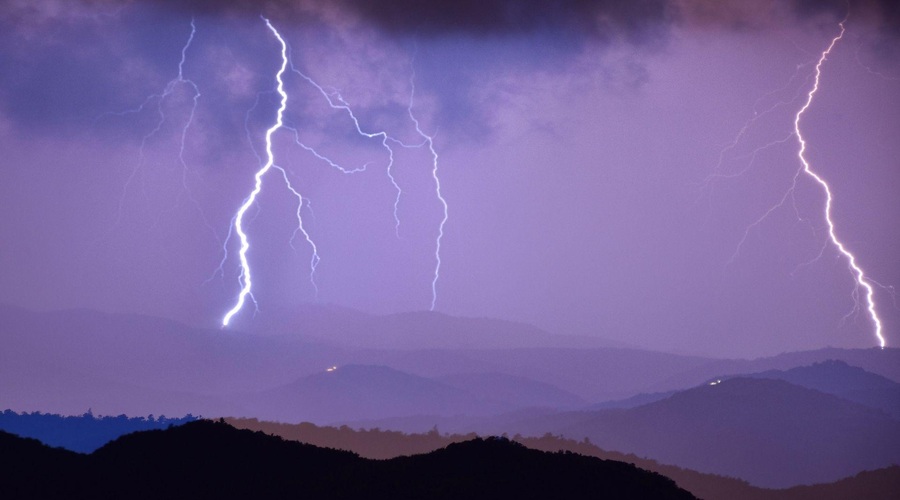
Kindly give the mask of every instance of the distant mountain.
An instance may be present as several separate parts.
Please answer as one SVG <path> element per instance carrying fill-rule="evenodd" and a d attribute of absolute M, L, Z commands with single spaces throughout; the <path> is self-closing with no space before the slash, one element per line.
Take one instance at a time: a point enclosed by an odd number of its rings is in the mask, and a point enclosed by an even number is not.
<path fill-rule="evenodd" d="M 658 385 L 668 379 L 711 363 L 707 358 L 684 356 L 632 349 L 604 348 L 578 349 L 549 347 L 545 348 L 527 348 L 476 350 L 472 349 L 458 350 L 434 349 L 404 352 L 391 351 L 371 354 L 380 357 L 379 363 L 410 373 L 428 377 L 438 377 L 464 373 L 501 373 L 547 383 L 573 394 L 587 401 L 600 401 L 627 397 Z M 717 372 L 703 373 L 704 377 L 691 384 L 695 385 Z"/>
<path fill-rule="evenodd" d="M 293 308 L 270 311 L 255 318 L 236 324 L 240 328 L 255 333 L 312 339 L 353 348 L 399 350 L 438 349 L 500 349 L 534 347 L 571 347 L 575 348 L 626 347 L 623 343 L 596 337 L 575 336 L 550 333 L 528 324 L 500 319 L 457 317 L 430 311 L 407 312 L 385 315 L 374 315 L 336 306 L 324 306 L 307 304 Z"/>
<path fill-rule="evenodd" d="M 733 378 L 679 392 L 666 399 L 631 409 L 565 413 L 508 423 L 506 431 L 534 435 L 551 432 L 578 439 L 586 437 L 601 448 L 637 454 L 660 461 L 705 472 L 742 478 L 758 486 L 778 488 L 800 484 L 827 483 L 859 472 L 900 463 L 900 422 L 879 411 L 817 391 L 797 386 L 781 380 L 745 378 Z"/>
<path fill-rule="evenodd" d="M 586 411 L 594 410 L 613 409 L 624 409 L 633 408 L 665 399 L 676 393 L 678 391 L 665 391 L 667 392 L 645 393 L 640 393 L 631 397 L 617 400 L 606 401 L 588 406 L 582 409 Z"/>
<path fill-rule="evenodd" d="M 465 390 L 433 380 L 404 373 L 384 366 L 350 365 L 335 367 L 327 371 L 305 377 L 295 382 L 243 399 L 252 405 L 254 415 L 278 421 L 326 423 L 345 421 L 360 418 L 383 418 L 402 415 L 435 414 L 448 416 L 461 415 L 483 415 L 499 412 L 509 408 L 507 404 L 493 400 L 480 398 Z"/>
<path fill-rule="evenodd" d="M 22 472 L 0 481 L 0 496 L 6 498 L 181 498 L 386 498 L 397 499 L 596 498 L 600 495 L 626 499 L 684 499 L 695 498 L 665 477 L 622 463 L 577 455 L 536 451 L 503 439 L 479 439 L 452 445 L 428 454 L 381 461 L 364 460 L 351 453 L 284 441 L 280 438 L 231 427 L 223 422 L 199 421 L 165 430 L 147 431 L 126 435 L 87 456 L 51 449 L 40 444 L 0 432 L 0 443 L 5 451 L 0 456 L 0 470 Z"/>
<path fill-rule="evenodd" d="M 828 360 L 808 366 L 794 368 L 785 371 L 775 370 L 743 375 L 747 377 L 785 380 L 793 384 L 830 394 L 874 408 L 881 409 L 896 419 L 900 419 L 900 384 L 882 376 L 870 373 L 862 369 L 838 360 Z"/>
<path fill-rule="evenodd" d="M 830 360 L 838 360 L 900 383 L 900 348 L 880 348 L 858 349 L 826 348 L 817 350 L 786 353 L 775 356 L 750 360 L 734 359 L 724 359 L 710 360 L 668 378 L 650 388 L 647 392 L 656 392 L 689 387 L 702 383 L 708 379 L 724 375 L 729 376 L 773 370 L 787 370 L 795 367 L 806 366 Z"/>
<path fill-rule="evenodd" d="M 491 400 L 503 403 L 508 408 L 542 407 L 564 409 L 576 408 L 585 404 L 584 400 L 575 395 L 549 384 L 524 377 L 498 373 L 460 373 L 438 377 L 437 381 L 459 389 L 464 390 L 484 400 Z"/>
<path fill-rule="evenodd" d="M 756 360 L 722 360 L 621 348 L 547 347 L 567 340 L 518 323 L 486 319 L 458 318 L 432 313 L 411 313 L 381 317 L 333 308 L 306 308 L 295 312 L 308 322 L 298 332 L 289 322 L 280 333 L 274 325 L 269 333 L 195 328 L 171 321 L 141 315 L 109 314 L 87 311 L 34 312 L 0 305 L 0 399 L 8 409 L 80 415 L 90 408 L 99 415 L 146 414 L 225 416 L 255 416 L 258 400 L 251 396 L 291 384 L 335 366 L 361 365 L 382 366 L 419 378 L 459 377 L 431 381 L 466 393 L 457 412 L 511 411 L 533 405 L 566 408 L 577 398 L 589 403 L 625 399 L 641 393 L 667 392 L 692 387 L 714 377 L 774 369 L 780 370 L 833 358 L 890 378 L 900 364 L 900 349 L 852 350 L 829 349 Z M 411 417 L 437 411 L 446 416 L 448 409 L 414 397 L 400 400 L 421 403 L 396 406 L 409 413 L 358 414 L 346 421 L 396 416 Z M 287 400 L 305 405 L 285 416 L 267 412 L 269 418 L 309 414 L 315 417 L 332 416 L 316 407 L 320 403 L 288 395 Z M 361 347 L 383 344 L 394 348 Z M 512 347 L 540 344 L 545 347 Z M 449 346 L 482 346 L 462 349 Z"/>
<path fill-rule="evenodd" d="M 721 378 L 760 378 L 784 380 L 798 386 L 813 389 L 884 411 L 895 418 L 900 419 L 900 384 L 882 376 L 871 373 L 840 360 L 829 359 L 806 366 L 792 368 L 788 370 L 771 370 L 755 373 L 746 373 L 726 376 L 722 374 Z M 641 393 L 629 398 L 601 402 L 582 409 L 589 410 L 624 408 L 632 408 L 668 398 L 678 391 L 668 391 L 653 393 Z M 710 380 L 719 380 L 719 376 Z"/>

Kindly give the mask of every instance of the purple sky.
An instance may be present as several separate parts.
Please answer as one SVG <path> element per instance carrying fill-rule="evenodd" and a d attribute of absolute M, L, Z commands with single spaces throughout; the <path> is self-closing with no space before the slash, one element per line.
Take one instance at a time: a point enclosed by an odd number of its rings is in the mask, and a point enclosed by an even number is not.
<path fill-rule="evenodd" d="M 322 7 L 313 2 L 190 2 L 174 11 L 161 2 L 5 2 L 0 13 L 0 200 L 2 227 L 0 301 L 38 309 L 81 307 L 152 314 L 216 328 L 240 290 L 237 240 L 232 236 L 221 273 L 216 274 L 233 215 L 252 188 L 266 131 L 275 121 L 280 46 L 259 15 L 264 13 L 289 43 L 293 66 L 350 103 L 363 128 L 413 145 L 422 141 L 406 111 L 415 74 L 414 114 L 434 140 L 443 195 L 449 205 L 435 311 L 523 320 L 554 332 L 597 335 L 653 349 L 746 357 L 827 346 L 876 346 L 872 325 L 865 314 L 851 315 L 854 279 L 832 245 L 811 263 L 827 242 L 823 191 L 802 176 L 792 197 L 755 227 L 748 228 L 784 197 L 800 164 L 792 123 L 812 84 L 815 62 L 839 30 L 846 3 L 800 2 L 561 2 L 565 7 L 535 1 L 395 2 L 375 12 L 370 3 L 345 0 Z M 395 147 L 394 178 L 403 191 L 398 207 L 399 239 L 392 212 L 396 193 L 386 173 L 388 156 L 379 139 L 359 137 L 347 113 L 332 109 L 316 88 L 289 70 L 285 120 L 306 144 L 346 168 L 367 167 L 363 173 L 343 174 L 294 143 L 293 133 L 283 129 L 274 134 L 275 159 L 308 202 L 300 214 L 319 251 L 318 300 L 309 279 L 310 248 L 301 237 L 292 243 L 297 205 L 277 171 L 270 171 L 245 223 L 252 247 L 249 255 L 260 313 L 314 300 L 379 313 L 429 309 L 441 205 L 435 194 L 429 149 Z M 900 284 L 897 245 L 900 241 L 900 44 L 897 12 L 874 2 L 852 2 L 845 34 L 822 67 L 821 87 L 801 122 L 809 163 L 833 188 L 836 231 L 872 280 L 888 346 L 900 345 L 900 314 L 888 286 Z M 196 31 L 178 80 L 181 55 L 194 17 Z"/>

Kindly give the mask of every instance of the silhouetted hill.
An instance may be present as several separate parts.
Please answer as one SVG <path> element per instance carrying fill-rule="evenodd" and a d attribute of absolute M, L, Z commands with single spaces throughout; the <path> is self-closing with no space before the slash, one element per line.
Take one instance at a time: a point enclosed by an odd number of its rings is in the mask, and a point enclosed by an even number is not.
<path fill-rule="evenodd" d="M 0 429 L 19 436 L 37 439 L 50 446 L 59 447 L 82 453 L 90 453 L 110 441 L 122 435 L 142 430 L 163 429 L 173 425 L 180 425 L 197 419 L 191 415 L 181 418 L 168 418 L 161 416 L 157 418 L 151 415 L 147 418 L 141 417 L 130 418 L 124 415 L 113 417 L 94 417 L 90 412 L 80 416 L 65 416 L 35 412 L 21 414 L 6 410 L 0 414 Z"/>
<path fill-rule="evenodd" d="M 778 490 L 756 487 L 736 478 L 704 473 L 671 465 L 666 465 L 630 454 L 604 450 L 585 440 L 574 440 L 548 434 L 538 437 L 524 437 L 516 434 L 512 439 L 532 449 L 552 452 L 569 451 L 588 456 L 634 464 L 640 468 L 659 473 L 676 481 L 677 485 L 706 500 L 804 500 L 813 498 L 835 500 L 893 500 L 900 489 L 896 486 L 900 478 L 900 466 L 864 473 L 832 483 Z M 426 453 L 455 443 L 475 439 L 475 434 L 442 434 L 436 429 L 420 434 L 406 434 L 395 431 L 384 431 L 376 429 L 357 430 L 346 427 L 320 427 L 310 423 L 286 424 L 259 421 L 255 419 L 225 419 L 235 427 L 261 431 L 288 439 L 317 445 L 352 451 L 365 457 L 384 459 L 405 455 Z"/>
<path fill-rule="evenodd" d="M 87 498 L 84 486 L 84 476 L 88 469 L 83 456 L 71 451 L 59 448 L 52 448 L 35 439 L 22 437 L 0 430 L 0 498 L 11 499 Z"/>
<path fill-rule="evenodd" d="M 641 499 L 664 498 L 680 499 L 695 498 L 667 478 L 626 464 L 572 454 L 540 452 L 503 439 L 476 439 L 427 454 L 382 461 L 365 460 L 352 453 L 315 447 L 210 421 L 198 421 L 165 430 L 147 431 L 126 435 L 87 456 L 63 452 L 20 438 L 0 433 L 0 441 L 7 449 L 29 454 L 28 465 L 43 478 L 53 478 L 66 498 L 284 498 L 423 498 L 436 499 L 557 498 L 596 498 L 600 496 Z M 32 477 L 12 476 L 0 483 L 2 498 L 46 498 L 29 494 Z M 3 461 L 15 461 L 6 452 Z"/>
<path fill-rule="evenodd" d="M 900 423 L 882 412 L 823 393 L 793 385 L 782 380 L 734 378 L 677 393 L 669 398 L 632 409 L 577 413 L 565 413 L 535 421 L 514 425 L 507 431 L 535 434 L 549 431 L 577 438 L 585 436 L 602 448 L 633 453 L 691 469 L 742 478 L 760 486 L 777 487 L 829 482 L 866 470 L 900 464 Z"/>
<path fill-rule="evenodd" d="M 607 461 L 568 452 L 550 453 L 529 449 L 522 445 L 502 438 L 487 438 L 451 444 L 444 448 L 428 454 L 397 458 L 385 462 L 393 477 L 403 482 L 410 477 L 420 478 L 414 484 L 410 497 L 456 499 L 470 497 L 472 491 L 480 498 L 610 498 L 694 498 L 692 494 L 678 488 L 672 480 L 622 462 Z"/>
<path fill-rule="evenodd" d="M 882 376 L 870 373 L 862 369 L 838 360 L 827 360 L 810 366 L 793 368 L 785 371 L 773 370 L 745 375 L 745 377 L 779 379 L 804 387 L 835 395 L 844 399 L 882 410 L 894 417 L 900 419 L 900 384 Z"/>

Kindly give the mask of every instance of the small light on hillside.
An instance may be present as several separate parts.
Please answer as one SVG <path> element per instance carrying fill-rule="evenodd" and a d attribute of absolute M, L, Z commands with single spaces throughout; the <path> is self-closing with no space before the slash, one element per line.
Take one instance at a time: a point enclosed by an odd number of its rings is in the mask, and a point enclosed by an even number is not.
<path fill-rule="evenodd" d="M 720 384 L 721 382 L 721 380 L 719 379 L 716 380 L 709 383 L 710 386 L 714 386 Z"/>
<path fill-rule="evenodd" d="M 333 366 L 326 369 L 327 372 L 332 372 L 336 370 L 337 370 L 337 366 Z"/>

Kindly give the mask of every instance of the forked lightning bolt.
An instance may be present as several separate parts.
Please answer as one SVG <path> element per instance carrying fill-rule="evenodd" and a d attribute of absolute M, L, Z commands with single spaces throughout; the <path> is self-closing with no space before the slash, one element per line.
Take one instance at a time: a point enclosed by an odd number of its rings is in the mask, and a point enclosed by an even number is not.
<path fill-rule="evenodd" d="M 281 128 L 292 133 L 296 144 L 333 168 L 345 174 L 351 174 L 365 171 L 370 163 L 354 168 L 344 168 L 301 141 L 299 131 L 285 122 L 284 115 L 287 108 L 288 95 L 284 87 L 284 76 L 288 69 L 316 88 L 332 109 L 342 111 L 349 116 L 357 133 L 366 138 L 379 139 L 388 156 L 386 174 L 396 193 L 393 206 L 393 215 L 396 233 L 399 238 L 400 220 L 398 213 L 402 191 L 393 174 L 394 158 L 394 146 L 409 148 L 419 148 L 427 146 L 432 156 L 431 174 L 434 181 L 435 193 L 443 208 L 443 213 L 435 243 L 435 265 L 431 286 L 432 295 L 430 309 L 434 310 L 437 299 L 437 283 L 440 277 L 441 257 L 441 244 L 448 215 L 448 205 L 441 192 L 441 186 L 438 174 L 438 156 L 433 144 L 433 137 L 424 132 L 413 112 L 414 102 L 414 79 L 410 78 L 411 90 L 407 111 L 409 117 L 422 141 L 414 144 L 408 144 L 390 135 L 385 131 L 366 131 L 347 101 L 336 91 L 327 91 L 310 77 L 294 67 L 289 54 L 290 48 L 285 40 L 267 18 L 263 18 L 268 28 L 278 40 L 281 46 L 281 65 L 276 75 L 276 90 L 281 98 L 275 122 L 265 133 L 265 159 L 257 155 L 260 160 L 260 166 L 255 175 L 254 188 L 245 199 L 232 220 L 224 249 L 224 256 L 216 273 L 221 273 L 225 262 L 228 258 L 227 246 L 231 236 L 236 234 L 240 242 L 239 256 L 241 289 L 234 305 L 222 318 L 222 327 L 228 326 L 233 316 L 242 309 L 248 299 L 255 303 L 252 292 L 252 275 L 247 253 L 250 248 L 249 239 L 243 226 L 247 212 L 254 204 L 262 189 L 263 179 L 271 169 L 280 171 L 287 188 L 298 200 L 296 215 L 297 225 L 292 242 L 300 232 L 312 249 L 310 265 L 310 281 L 318 293 L 318 288 L 315 281 L 315 271 L 320 259 L 314 242 L 303 226 L 302 213 L 304 202 L 309 209 L 309 203 L 291 184 L 287 171 L 275 163 L 272 141 L 272 137 Z M 249 129 L 244 122 L 249 137 Z"/>
<path fill-rule="evenodd" d="M 415 75 L 413 74 L 410 79 L 411 90 L 409 104 L 407 108 L 408 114 L 415 126 L 416 131 L 425 141 L 428 147 L 432 157 L 432 175 L 435 186 L 435 193 L 442 206 L 443 212 L 443 216 L 438 228 L 438 235 L 435 241 L 435 267 L 431 286 L 432 288 L 432 299 L 430 307 L 432 311 L 435 309 L 437 298 L 437 283 L 440 277 L 441 259 L 441 242 L 444 235 L 444 227 L 448 219 L 448 205 L 444 197 L 442 196 L 440 179 L 438 175 L 438 155 L 434 147 L 433 136 L 426 134 L 421 128 L 418 120 L 413 113 L 415 89 Z"/>
<path fill-rule="evenodd" d="M 729 262 L 734 260 L 752 229 L 760 224 L 776 210 L 784 205 L 789 199 L 793 200 L 794 193 L 801 176 L 807 176 L 820 186 L 825 196 L 825 206 L 823 216 L 828 228 L 828 238 L 817 256 L 811 262 L 821 257 L 830 242 L 847 261 L 849 270 L 855 281 L 853 293 L 854 307 L 850 314 L 859 311 L 861 302 L 860 291 L 864 290 L 865 308 L 874 327 L 875 336 L 880 347 L 884 348 L 886 344 L 882 331 L 882 324 L 876 308 L 874 297 L 873 281 L 866 276 L 862 268 L 858 265 L 856 257 L 838 237 L 832 216 L 833 196 L 829 185 L 823 177 L 816 173 L 805 156 L 807 145 L 800 126 L 802 118 L 811 105 L 819 89 L 822 67 L 836 44 L 843 38 L 845 31 L 844 21 L 839 23 L 840 31 L 830 42 L 826 49 L 821 53 L 815 65 L 812 85 L 803 104 L 794 116 L 793 125 L 793 133 L 799 144 L 797 155 L 800 165 L 792 180 L 791 185 L 779 202 L 770 208 L 748 227 L 740 241 L 734 254 Z M 717 173 L 717 177 L 725 177 Z"/>
<path fill-rule="evenodd" d="M 287 44 L 278 32 L 267 19 L 263 18 L 267 26 L 280 43 L 282 62 L 276 76 L 277 85 L 276 90 L 281 98 L 276 117 L 275 123 L 265 133 L 266 163 L 256 172 L 254 188 L 238 210 L 234 218 L 233 229 L 240 241 L 240 248 L 238 253 L 241 267 L 240 281 L 241 287 L 236 303 L 224 316 L 222 320 L 222 327 L 228 326 L 231 319 L 243 306 L 248 297 L 252 300 L 252 280 L 251 271 L 247 255 L 250 247 L 248 237 L 243 228 L 244 217 L 248 210 L 255 202 L 262 188 L 264 176 L 275 166 L 272 139 L 273 134 L 283 126 L 283 115 L 287 105 L 288 96 L 284 89 L 283 75 L 288 66 L 287 49 Z M 288 187 L 301 201 L 302 208 L 302 197 L 288 183 Z M 300 207 L 296 213 L 302 231 L 302 223 L 300 216 Z M 318 262 L 314 244 L 313 265 Z M 283 177 L 287 182 L 287 175 Z M 307 240 L 311 242 L 307 233 Z"/>
<path fill-rule="evenodd" d="M 800 125 L 801 118 L 811 104 L 819 86 L 822 66 L 835 45 L 843 36 L 845 32 L 844 22 L 840 22 L 840 33 L 831 42 L 825 51 L 821 55 L 816 66 L 814 84 L 808 95 L 805 103 L 795 116 L 794 125 L 794 131 L 797 136 L 800 146 L 798 157 L 802 165 L 802 172 L 811 178 L 820 185 L 825 194 L 826 198 L 824 217 L 827 223 L 829 238 L 831 242 L 848 261 L 848 267 L 853 275 L 856 282 L 853 294 L 856 306 L 858 309 L 860 288 L 865 290 L 866 309 L 875 328 L 875 335 L 879 343 L 880 347 L 884 348 L 886 344 L 882 332 L 882 324 L 877 312 L 874 297 L 874 290 L 861 267 L 857 264 L 855 255 L 848 250 L 841 240 L 837 237 L 835 227 L 831 214 L 833 199 L 829 185 L 823 178 L 814 171 L 805 156 L 806 142 L 801 132 Z"/>

